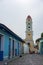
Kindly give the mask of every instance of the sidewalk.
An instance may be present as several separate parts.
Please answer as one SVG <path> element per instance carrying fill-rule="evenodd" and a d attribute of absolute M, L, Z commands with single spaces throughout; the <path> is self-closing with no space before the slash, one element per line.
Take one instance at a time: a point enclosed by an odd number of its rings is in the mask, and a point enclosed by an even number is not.
<path fill-rule="evenodd" d="M 14 58 L 2 61 L 0 61 L 0 65 L 2 65 L 6 64 L 6 65 L 11 62 L 21 57 L 21 56 L 18 56 L 14 57 Z M 23 56 L 27 54 L 22 54 L 22 57 Z"/>

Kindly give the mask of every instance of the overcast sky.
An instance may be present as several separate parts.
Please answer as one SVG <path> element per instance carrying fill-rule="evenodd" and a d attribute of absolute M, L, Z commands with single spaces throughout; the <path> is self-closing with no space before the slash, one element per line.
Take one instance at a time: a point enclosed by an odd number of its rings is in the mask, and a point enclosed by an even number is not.
<path fill-rule="evenodd" d="M 22 38 L 25 39 L 26 23 L 26 18 L 29 14 L 32 18 L 33 26 L 33 39 L 35 40 L 40 37 L 41 32 L 43 32 L 43 0 L 0 0 L 0 23 L 3 23 L 4 24 L 18 35 Z"/>

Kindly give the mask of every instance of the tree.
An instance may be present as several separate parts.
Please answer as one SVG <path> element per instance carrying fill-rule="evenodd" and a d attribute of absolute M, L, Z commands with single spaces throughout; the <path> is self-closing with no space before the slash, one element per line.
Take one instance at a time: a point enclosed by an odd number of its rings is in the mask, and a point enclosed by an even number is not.
<path fill-rule="evenodd" d="M 41 37 L 43 37 L 43 31 L 41 34 Z"/>

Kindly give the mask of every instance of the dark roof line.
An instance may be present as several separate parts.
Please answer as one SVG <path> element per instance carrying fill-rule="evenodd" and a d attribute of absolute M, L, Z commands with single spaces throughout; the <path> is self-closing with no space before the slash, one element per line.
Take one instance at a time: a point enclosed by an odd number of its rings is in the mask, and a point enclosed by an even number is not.
<path fill-rule="evenodd" d="M 17 39 L 20 41 L 24 42 L 26 42 L 22 39 L 16 34 L 12 31 L 6 26 L 4 24 L 0 23 L 0 28 L 3 28 L 4 29 L 12 35 Z"/>
<path fill-rule="evenodd" d="M 38 41 L 39 43 L 39 40 L 43 39 L 43 37 L 36 39 L 36 43 Z"/>

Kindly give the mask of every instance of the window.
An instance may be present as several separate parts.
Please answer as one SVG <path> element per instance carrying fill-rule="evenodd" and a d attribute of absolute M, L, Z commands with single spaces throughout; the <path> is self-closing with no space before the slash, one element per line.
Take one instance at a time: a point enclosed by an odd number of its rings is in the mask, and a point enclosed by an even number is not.
<path fill-rule="evenodd" d="M 14 39 L 12 42 L 12 56 L 14 56 Z"/>
<path fill-rule="evenodd" d="M 27 24 L 30 25 L 30 23 Z"/>
<path fill-rule="evenodd" d="M 30 27 L 31 26 L 27 27 L 30 28 Z"/>
<path fill-rule="evenodd" d="M 28 34 L 29 36 L 31 35 L 29 34 Z"/>

